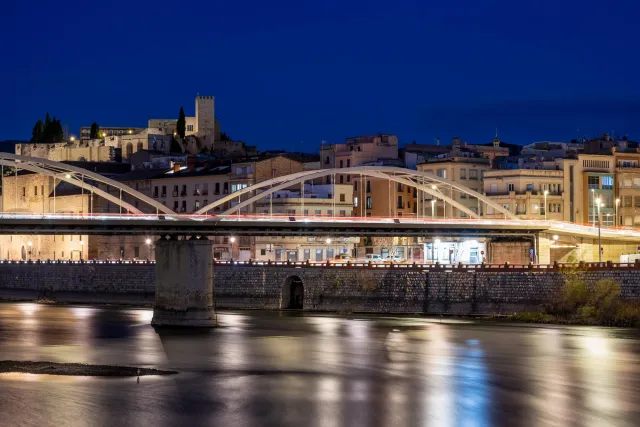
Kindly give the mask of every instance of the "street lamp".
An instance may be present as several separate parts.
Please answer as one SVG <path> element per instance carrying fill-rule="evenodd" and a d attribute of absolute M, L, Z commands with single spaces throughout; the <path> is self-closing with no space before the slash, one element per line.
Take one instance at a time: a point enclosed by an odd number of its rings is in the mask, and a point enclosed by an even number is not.
<path fill-rule="evenodd" d="M 620 202 L 620 198 L 616 198 L 615 201 L 615 219 L 614 223 L 616 227 L 619 225 L 618 220 L 619 216 L 618 215 L 618 209 Z"/>
<path fill-rule="evenodd" d="M 331 238 L 327 238 L 326 240 L 326 244 L 331 244 L 332 241 Z"/>
<path fill-rule="evenodd" d="M 151 239 L 149 238 L 148 237 L 145 241 L 145 242 L 148 247 L 148 258 L 150 261 L 151 257 Z"/>
<path fill-rule="evenodd" d="M 545 222 L 547 219 L 547 208 L 548 210 L 547 201 L 547 197 L 550 191 L 546 190 L 544 192 L 544 210 Z"/>
<path fill-rule="evenodd" d="M 591 190 L 593 203 L 593 209 L 595 212 L 596 208 L 596 202 L 595 193 L 595 189 L 592 188 Z M 594 217 L 593 224 L 594 228 L 596 223 L 596 222 Z"/>
<path fill-rule="evenodd" d="M 229 239 L 231 243 L 234 243 L 236 239 L 234 238 L 236 237 L 230 237 L 230 239 Z"/>
<path fill-rule="evenodd" d="M 432 248 L 432 260 L 435 260 L 434 255 L 434 250 L 435 246 L 439 245 L 441 243 L 440 239 L 435 239 L 434 242 L 434 246 Z M 438 251 L 436 249 L 435 254 L 438 255 Z"/>
<path fill-rule="evenodd" d="M 604 207 L 599 197 L 596 201 L 597 210 L 598 230 L 598 246 L 599 262 L 602 262 L 602 256 L 601 237 L 601 224 L 600 211 L 601 207 Z"/>

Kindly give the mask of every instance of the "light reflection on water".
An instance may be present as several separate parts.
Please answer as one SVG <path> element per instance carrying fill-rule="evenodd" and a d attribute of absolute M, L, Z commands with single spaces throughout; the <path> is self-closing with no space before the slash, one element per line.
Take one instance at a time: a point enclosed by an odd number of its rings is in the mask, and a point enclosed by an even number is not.
<path fill-rule="evenodd" d="M 42 306 L 37 304 L 0 304 L 0 359 L 23 359 L 178 368 L 184 374 L 161 381 L 116 381 L 17 374 L 0 374 L 4 400 L 0 414 L 0 425 L 14 425 L 18 414 L 24 416 L 24 400 L 35 393 L 48 405 L 64 405 L 66 416 L 86 420 L 86 424 L 160 425 L 172 420 L 169 424 L 194 425 L 194 420 L 219 425 L 304 425 L 328 427 L 416 425 L 433 427 L 515 425 L 638 425 L 640 393 L 639 341 L 632 335 L 621 336 L 602 328 L 529 327 L 435 322 L 418 319 L 352 319 L 336 316 L 293 316 L 256 312 L 223 312 L 217 316 L 222 327 L 205 333 L 157 331 L 148 325 L 152 310 L 81 307 Z M 54 412 L 44 412 L 35 421 L 65 422 Z"/>

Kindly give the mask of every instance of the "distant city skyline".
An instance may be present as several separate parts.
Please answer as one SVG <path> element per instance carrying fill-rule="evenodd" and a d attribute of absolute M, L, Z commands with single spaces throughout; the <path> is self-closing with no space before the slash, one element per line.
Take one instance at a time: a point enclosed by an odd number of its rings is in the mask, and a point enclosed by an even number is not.
<path fill-rule="evenodd" d="M 475 144 L 491 142 L 497 126 L 501 140 L 521 144 L 544 140 L 565 140 L 608 133 L 640 135 L 640 82 L 636 74 L 640 60 L 635 54 L 637 2 L 623 0 L 610 7 L 603 3 L 553 2 L 551 14 L 543 4 L 533 7 L 504 0 L 434 4 L 399 1 L 338 2 L 333 0 L 317 3 L 286 1 L 248 4 L 197 2 L 187 9 L 165 1 L 103 4 L 64 2 L 52 5 L 37 0 L 31 3 L 10 2 L 7 22 L 0 27 L 2 38 L 13 41 L 7 47 L 8 66 L 0 68 L 0 139 L 29 139 L 34 122 L 48 111 L 74 132 L 95 121 L 104 126 L 144 126 L 150 117 L 176 118 L 181 105 L 192 115 L 192 99 L 197 93 L 215 95 L 220 128 L 233 138 L 267 150 L 316 151 L 322 141 L 339 142 L 350 136 L 380 133 L 396 133 L 402 143 L 433 143 L 436 136 L 447 142 L 454 136 Z M 121 15 L 123 9 L 130 16 L 145 16 L 151 27 L 126 23 L 102 26 L 99 31 L 84 31 L 79 23 Z M 181 33 L 151 30 L 153 22 L 180 22 Z M 215 16 L 210 25 L 188 25 L 197 16 Z M 606 26 L 610 31 L 590 30 Z"/>

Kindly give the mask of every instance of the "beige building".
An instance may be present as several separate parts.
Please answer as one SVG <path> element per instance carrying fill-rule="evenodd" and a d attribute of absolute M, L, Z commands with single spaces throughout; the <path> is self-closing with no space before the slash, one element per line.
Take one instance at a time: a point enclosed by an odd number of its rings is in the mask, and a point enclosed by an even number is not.
<path fill-rule="evenodd" d="M 424 163 L 417 165 L 418 170 L 432 174 L 444 179 L 459 183 L 479 193 L 483 193 L 483 176 L 491 167 L 490 160 L 470 152 L 453 151 L 452 153 L 442 155 L 438 158 L 429 159 Z M 457 218 L 466 216 L 462 211 L 445 203 L 440 199 L 436 198 L 434 213 L 431 209 L 433 197 L 425 193 L 425 199 L 420 203 L 421 207 L 427 215 L 435 214 L 435 217 Z M 484 214 L 485 206 L 475 198 L 458 191 L 453 191 L 445 185 L 435 187 L 444 195 L 453 199 L 477 214 Z"/>
<path fill-rule="evenodd" d="M 523 219 L 543 219 L 568 221 L 569 201 L 564 199 L 564 174 L 562 170 L 513 169 L 515 170 L 493 170 L 484 172 L 484 194 L 511 212 Z M 485 215 L 503 216 L 489 206 Z"/>
<path fill-rule="evenodd" d="M 617 208 L 617 221 L 615 225 L 622 226 L 640 226 L 640 153 L 615 153 L 615 162 L 616 184 L 617 194 L 616 192 L 614 204 Z"/>
<path fill-rule="evenodd" d="M 353 187 L 349 185 L 332 184 L 318 185 L 306 184 L 302 196 L 302 188 L 278 191 L 257 203 L 255 209 L 257 214 L 266 216 L 275 215 L 339 217 L 348 217 L 353 215 Z M 301 261 L 322 262 L 332 259 L 337 255 L 344 254 L 355 255 L 354 247 L 360 238 L 322 237 L 303 236 L 305 237 L 255 237 L 255 259 L 277 261 Z"/>

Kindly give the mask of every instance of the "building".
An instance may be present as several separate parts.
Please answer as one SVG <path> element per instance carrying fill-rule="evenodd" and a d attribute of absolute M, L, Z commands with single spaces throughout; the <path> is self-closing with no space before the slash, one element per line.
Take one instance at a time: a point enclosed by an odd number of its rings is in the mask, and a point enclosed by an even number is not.
<path fill-rule="evenodd" d="M 484 194 L 501 205 L 507 210 L 524 219 L 544 219 L 564 221 L 568 220 L 570 211 L 569 200 L 564 198 L 564 172 L 559 170 L 516 169 L 514 170 L 490 170 L 484 172 Z M 484 215 L 502 216 L 489 207 Z"/>
<path fill-rule="evenodd" d="M 429 159 L 425 162 L 417 166 L 419 171 L 426 172 L 447 180 L 457 182 L 479 193 L 483 193 L 483 181 L 484 173 L 491 169 L 491 160 L 466 149 L 457 149 L 449 153 L 442 154 L 435 158 Z M 464 212 L 443 202 L 442 199 L 435 198 L 424 192 L 424 199 L 420 201 L 421 210 L 428 215 L 432 215 L 436 217 L 447 217 L 454 218 L 467 216 Z M 437 191 L 463 205 L 473 212 L 482 215 L 484 211 L 484 207 L 478 200 L 458 191 L 453 191 L 449 185 L 435 186 Z M 434 206 L 435 212 L 430 208 Z"/>
<path fill-rule="evenodd" d="M 353 213 L 353 186 L 344 184 L 326 184 L 322 185 L 305 184 L 303 188 L 283 190 L 278 191 L 256 203 L 256 214 L 268 216 L 273 215 L 350 217 Z M 322 262 L 332 259 L 339 254 L 347 254 L 355 256 L 355 244 L 359 242 L 359 238 L 342 238 L 338 236 L 332 238 L 320 237 L 255 237 L 255 258 L 259 260 L 284 261 L 303 261 Z"/>
<path fill-rule="evenodd" d="M 614 153 L 615 169 L 615 185 L 616 191 L 614 203 L 616 217 L 615 226 L 640 226 L 640 153 L 636 152 L 618 152 Z"/>
<path fill-rule="evenodd" d="M 100 135 L 97 136 L 100 138 L 104 138 L 110 136 L 120 136 L 129 134 L 135 134 L 143 131 L 146 128 L 134 127 L 99 127 Z M 91 126 L 84 126 L 80 128 L 80 141 L 86 141 L 91 139 Z"/>

